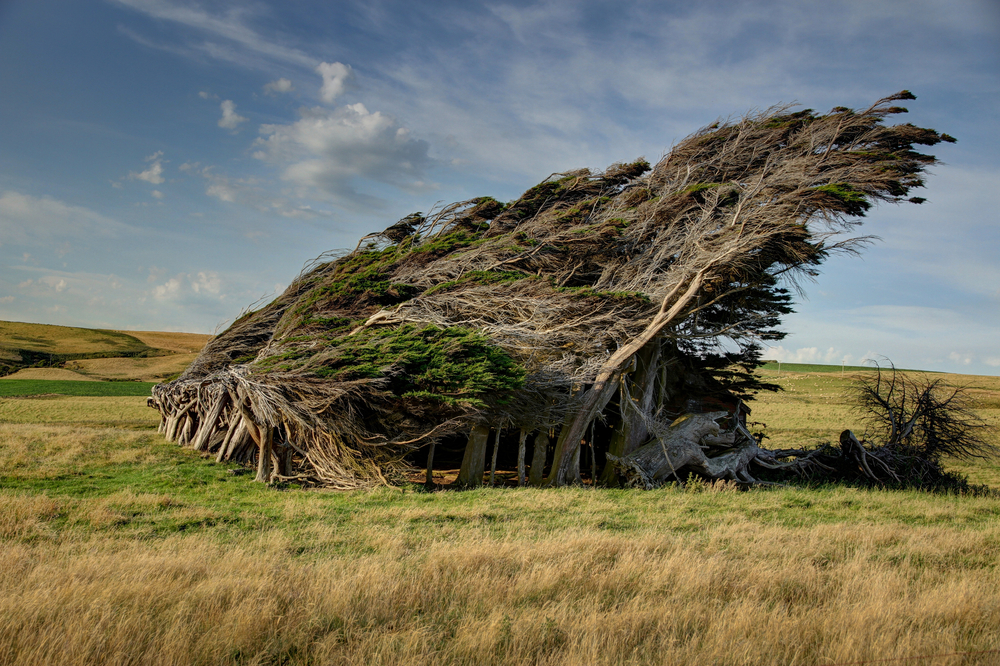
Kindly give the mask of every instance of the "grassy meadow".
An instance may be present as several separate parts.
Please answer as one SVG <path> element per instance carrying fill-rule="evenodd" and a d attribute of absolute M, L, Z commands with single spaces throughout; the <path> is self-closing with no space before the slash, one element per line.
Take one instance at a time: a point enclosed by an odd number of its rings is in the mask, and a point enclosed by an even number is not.
<path fill-rule="evenodd" d="M 651 491 L 574 488 L 426 492 L 420 486 L 347 493 L 255 484 L 250 473 L 165 442 L 156 432 L 157 417 L 140 396 L 0 396 L 0 600 L 0 664 L 824 664 L 860 663 L 995 664 L 1000 658 L 1000 460 L 955 464 L 956 469 L 994 490 L 967 495 L 807 485 L 739 491 L 729 484 L 696 484 Z M 787 390 L 754 402 L 751 420 L 765 422 L 770 446 L 790 446 L 831 441 L 857 421 L 842 393 L 851 373 L 789 372 L 766 371 Z M 983 418 L 1000 425 L 1000 378 L 946 376 L 971 388 Z"/>
<path fill-rule="evenodd" d="M 186 333 L 103 330 L 29 323 L 0 321 L 0 370 L 17 373 L 15 379 L 37 379 L 39 372 L 54 372 L 77 375 L 71 379 L 91 379 L 96 380 L 158 382 L 174 377 L 185 369 L 212 336 Z M 62 367 L 30 367 L 38 364 Z"/>

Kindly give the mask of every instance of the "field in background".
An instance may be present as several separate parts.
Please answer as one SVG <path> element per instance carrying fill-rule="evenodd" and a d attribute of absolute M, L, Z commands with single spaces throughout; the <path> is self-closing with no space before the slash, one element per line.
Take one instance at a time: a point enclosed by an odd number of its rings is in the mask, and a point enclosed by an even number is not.
<path fill-rule="evenodd" d="M 7 378 L 24 379 L 92 379 L 104 381 L 125 381 L 160 382 L 175 377 L 188 366 L 211 336 L 187 333 L 134 331 L 116 331 L 0 321 L 0 367 L 11 373 Z M 49 377 L 41 376 L 40 371 L 72 371 L 76 376 Z M 40 365 L 53 367 L 30 367 Z"/>
<path fill-rule="evenodd" d="M 969 495 L 806 486 L 739 491 L 722 483 L 644 491 L 575 488 L 426 492 L 419 487 L 346 493 L 255 484 L 252 474 L 165 442 L 156 432 L 158 417 L 141 396 L 35 395 L 0 399 L 0 664 L 474 664 L 839 664 L 889 659 L 926 664 L 993 664 L 1000 656 L 1000 491 Z M 834 441 L 842 428 L 859 428 L 843 392 L 851 373 L 792 373 L 784 365 L 768 377 L 787 389 L 754 402 L 751 421 L 767 422 L 768 445 L 787 446 Z M 1000 426 L 1000 378 L 943 376 L 970 386 L 983 417 Z M 972 481 L 1000 489 L 1000 461 L 956 464 Z M 131 383 L 60 382 L 106 388 Z"/>

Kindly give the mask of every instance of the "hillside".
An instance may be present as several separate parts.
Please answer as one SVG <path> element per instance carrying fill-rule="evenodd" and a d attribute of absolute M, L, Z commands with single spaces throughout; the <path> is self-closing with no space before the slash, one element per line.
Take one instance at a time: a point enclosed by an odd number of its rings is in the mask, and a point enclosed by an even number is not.
<path fill-rule="evenodd" d="M 16 322 L 0 321 L 0 374 L 12 379 L 16 372 L 19 379 L 42 379 L 37 370 L 42 368 L 63 369 L 59 379 L 72 378 L 98 380 L 159 382 L 176 376 L 188 366 L 211 336 L 200 334 L 165 332 L 132 332 Z"/>

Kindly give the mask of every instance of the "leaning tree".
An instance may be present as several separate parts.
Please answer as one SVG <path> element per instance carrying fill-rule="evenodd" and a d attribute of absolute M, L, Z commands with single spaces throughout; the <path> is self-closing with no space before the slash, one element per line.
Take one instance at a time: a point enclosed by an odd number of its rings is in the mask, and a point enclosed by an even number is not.
<path fill-rule="evenodd" d="M 525 481 L 527 441 L 534 445 L 528 480 L 558 486 L 577 482 L 588 458 L 591 479 L 651 486 L 693 472 L 709 477 L 754 481 L 754 470 L 809 466 L 810 453 L 763 450 L 741 423 L 739 401 L 767 386 L 755 374 L 762 340 L 781 339 L 780 318 L 791 310 L 788 287 L 809 276 L 835 251 L 856 252 L 866 240 L 851 235 L 873 203 L 924 200 L 907 197 L 936 159 L 913 148 L 955 139 L 911 124 L 886 125 L 886 117 L 906 111 L 892 103 L 914 97 L 904 90 L 861 111 L 839 107 L 824 115 L 783 106 L 706 127 L 685 139 L 654 166 L 641 159 L 595 172 L 586 169 L 554 174 L 508 205 L 487 197 L 460 202 L 425 215 L 417 213 L 362 239 L 353 251 L 320 256 L 274 302 L 242 316 L 212 341 L 179 379 L 154 387 L 151 403 L 161 412 L 165 436 L 225 460 L 256 462 L 259 480 L 298 479 L 343 489 L 393 481 L 421 455 L 431 473 L 436 445 L 461 440 L 461 485 L 481 484 L 492 430 L 493 452 L 517 449 L 520 482 Z"/>

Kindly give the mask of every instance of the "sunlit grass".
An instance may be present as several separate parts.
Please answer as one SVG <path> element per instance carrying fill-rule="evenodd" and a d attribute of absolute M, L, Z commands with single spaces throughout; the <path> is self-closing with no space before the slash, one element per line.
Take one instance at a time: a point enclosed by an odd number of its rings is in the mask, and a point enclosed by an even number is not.
<path fill-rule="evenodd" d="M 647 491 L 576 488 L 427 492 L 417 486 L 345 493 L 257 484 L 242 470 L 165 442 L 155 431 L 157 415 L 139 398 L 56 397 L 0 400 L 0 639 L 0 664 L 387 664 L 414 663 L 463 664 L 828 664 L 978 652 L 919 663 L 989 664 L 998 660 L 1000 620 L 1000 493 L 965 495 L 828 486 L 737 490 L 730 483 L 698 484 Z M 781 375 L 790 391 L 755 403 L 752 419 L 767 421 L 774 446 L 834 439 L 843 427 L 858 427 L 840 393 L 846 378 Z M 1000 488 L 1000 466 L 963 462 L 973 481 Z M 982 380 L 978 404 L 989 419 L 998 414 L 995 384 Z"/>

